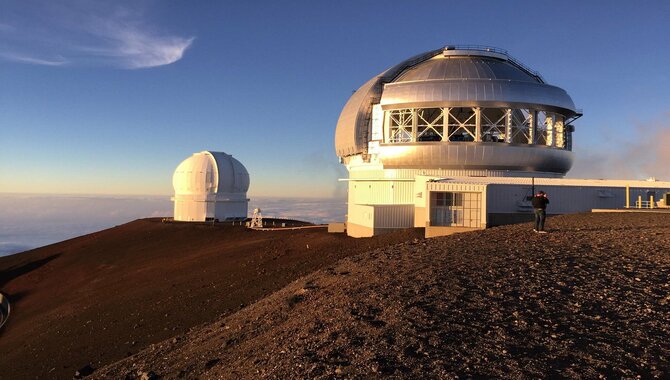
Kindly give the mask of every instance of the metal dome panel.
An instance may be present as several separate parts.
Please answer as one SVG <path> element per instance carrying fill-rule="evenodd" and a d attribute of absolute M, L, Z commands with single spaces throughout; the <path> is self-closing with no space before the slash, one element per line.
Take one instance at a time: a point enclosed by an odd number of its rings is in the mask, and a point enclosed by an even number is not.
<path fill-rule="evenodd" d="M 353 94 L 345 105 L 338 120 L 335 135 L 335 147 L 337 155 L 341 157 L 352 155 L 362 152 L 366 149 L 368 138 L 368 122 L 371 115 L 372 104 L 379 102 L 382 90 L 382 84 L 390 82 L 395 78 L 404 70 L 417 64 L 433 57 L 442 52 L 442 48 L 420 54 L 406 60 L 390 68 L 371 79 L 363 85 Z"/>
<path fill-rule="evenodd" d="M 538 79 L 519 69 L 507 61 L 488 57 L 484 57 L 466 56 L 467 57 L 436 56 L 427 61 L 408 69 L 392 82 L 396 83 L 414 81 L 458 79 L 475 79 L 508 80 L 540 83 Z"/>
<path fill-rule="evenodd" d="M 250 183 L 249 175 L 246 169 L 238 160 L 227 154 L 222 152 L 208 152 L 214 158 L 218 172 L 218 176 L 217 193 L 247 193 Z"/>
<path fill-rule="evenodd" d="M 367 143 L 367 128 L 357 127 L 360 126 L 367 126 L 367 116 L 371 111 L 367 109 L 370 108 L 373 100 L 371 100 L 379 97 L 379 93 L 376 88 L 380 76 L 371 79 L 358 89 L 351 97 L 345 105 L 339 117 L 335 134 L 335 143 L 336 151 L 338 156 L 346 156 L 355 154 L 362 151 L 365 147 Z"/>
<path fill-rule="evenodd" d="M 573 153 L 569 151 L 536 145 L 523 145 L 492 143 L 441 143 L 405 144 L 396 144 L 382 145 L 379 150 L 378 156 L 384 167 L 390 169 L 409 169 L 413 168 L 430 169 L 463 169 L 474 170 L 479 169 L 525 171 L 565 174 L 571 168 L 573 161 Z"/>
<path fill-rule="evenodd" d="M 176 194 L 198 195 L 205 197 L 210 194 L 215 194 L 218 182 L 218 175 L 213 158 L 208 152 L 200 152 L 192 155 L 180 163 L 173 174 L 173 187 Z"/>
<path fill-rule="evenodd" d="M 418 107 L 453 106 L 511 107 L 530 107 L 555 111 L 569 117 L 576 113 L 573 101 L 565 91 L 558 87 L 535 82 L 502 80 L 479 79 L 457 80 L 433 80 L 389 83 L 385 85 L 380 103 L 384 109 L 395 108 Z"/>

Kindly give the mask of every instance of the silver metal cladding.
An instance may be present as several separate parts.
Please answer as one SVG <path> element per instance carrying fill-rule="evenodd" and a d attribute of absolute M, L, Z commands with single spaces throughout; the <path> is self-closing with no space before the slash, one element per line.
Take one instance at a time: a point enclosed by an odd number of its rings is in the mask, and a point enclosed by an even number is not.
<path fill-rule="evenodd" d="M 446 138 L 448 121 L 446 115 L 443 120 L 441 141 L 421 139 L 416 120 L 409 141 L 400 141 L 385 136 L 381 142 L 382 146 L 377 156 L 384 167 L 409 167 L 480 168 L 541 171 L 565 174 L 572 166 L 571 142 L 572 126 L 568 126 L 569 120 L 580 114 L 571 98 L 563 89 L 545 83 L 541 76 L 510 56 L 506 51 L 496 48 L 473 46 L 452 46 L 420 54 L 402 62 L 368 81 L 352 95 L 340 114 L 335 135 L 336 154 L 342 158 L 363 154 L 368 155 L 368 144 L 372 139 L 372 107 L 378 103 L 384 111 L 385 123 L 389 121 L 387 112 L 401 109 L 421 114 L 430 108 L 443 108 L 445 116 L 448 109 L 455 107 L 471 107 L 473 112 L 488 116 L 506 111 L 517 120 L 522 108 L 527 115 L 547 115 L 546 119 L 533 118 L 532 123 L 526 122 L 529 135 L 525 146 L 517 146 L 520 139 L 504 138 L 503 144 L 487 144 L 485 139 L 492 136 L 491 127 L 487 127 L 483 116 L 479 121 L 472 119 L 472 131 L 477 131 L 469 141 L 454 141 L 453 136 Z M 516 124 L 508 120 L 508 132 L 516 129 Z M 462 120 L 463 130 L 471 127 Z M 389 133 L 389 127 L 384 123 L 384 133 Z M 554 125 L 541 125 L 547 119 Z M 396 154 L 399 150 L 405 152 L 402 158 Z M 494 125 L 497 130 L 504 131 L 500 125 Z M 496 139 L 503 137 L 496 132 Z M 538 138 L 543 132 L 544 138 Z"/>

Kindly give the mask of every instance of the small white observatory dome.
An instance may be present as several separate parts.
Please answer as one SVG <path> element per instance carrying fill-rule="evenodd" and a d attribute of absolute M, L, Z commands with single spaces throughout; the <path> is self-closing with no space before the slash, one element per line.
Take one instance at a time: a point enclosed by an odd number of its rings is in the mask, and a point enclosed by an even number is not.
<path fill-rule="evenodd" d="M 173 186 L 175 191 L 174 202 L 174 220 L 181 221 L 233 220 L 246 218 L 248 210 L 248 199 L 246 195 L 250 182 L 249 175 L 245 167 L 237 160 L 230 155 L 220 152 L 203 151 L 194 154 L 180 163 L 174 173 L 173 178 Z"/>

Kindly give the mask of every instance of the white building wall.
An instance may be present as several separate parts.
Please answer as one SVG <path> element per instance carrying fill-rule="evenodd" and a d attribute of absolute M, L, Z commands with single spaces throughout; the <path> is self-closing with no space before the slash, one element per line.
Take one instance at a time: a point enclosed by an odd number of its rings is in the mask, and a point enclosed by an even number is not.
<path fill-rule="evenodd" d="M 392 229 L 409 228 L 413 226 L 414 214 L 414 204 L 410 205 L 380 205 L 374 206 L 374 229 Z"/>
<path fill-rule="evenodd" d="M 363 226 L 372 228 L 374 220 L 374 206 L 362 205 L 350 204 L 348 208 L 348 215 L 347 222 L 352 223 Z"/>
<path fill-rule="evenodd" d="M 207 216 L 207 203 L 203 201 L 183 200 L 175 199 L 174 206 L 174 220 L 181 221 L 205 221 Z"/>
<path fill-rule="evenodd" d="M 398 204 L 413 204 L 413 199 L 414 181 L 350 181 L 349 190 L 353 197 L 350 197 L 350 202 L 357 204 L 381 204 L 385 205 Z"/>
<path fill-rule="evenodd" d="M 349 186 L 347 226 L 348 236 L 360 237 L 371 236 L 388 230 L 413 227 L 414 218 L 414 181 L 377 180 L 367 181 L 349 180 Z"/>
<path fill-rule="evenodd" d="M 174 220 L 179 221 L 203 221 L 215 219 L 221 221 L 246 218 L 248 214 L 248 200 L 245 198 L 241 200 L 229 200 L 223 201 L 190 199 L 187 197 L 174 197 Z"/>
<path fill-rule="evenodd" d="M 248 214 L 248 203 L 245 199 L 244 201 L 232 201 L 218 202 L 214 205 L 214 209 L 213 217 L 221 221 L 233 219 L 237 219 L 246 218 Z"/>
<path fill-rule="evenodd" d="M 435 191 L 481 193 L 481 227 L 525 221 L 532 212 L 531 202 L 527 198 L 533 195 L 533 181 L 535 191 L 543 190 L 548 193 L 551 202 L 547 210 L 548 214 L 563 214 L 589 211 L 595 208 L 623 208 L 626 204 L 626 185 L 630 185 L 630 204 L 632 208 L 640 195 L 644 201 L 649 200 L 649 191 L 654 191 L 657 204 L 666 192 L 670 192 L 670 183 L 628 180 L 596 180 L 528 177 L 507 175 L 498 177 L 484 176 L 434 176 L 424 170 L 385 170 L 379 165 L 370 164 L 369 167 L 358 166 L 350 168 L 348 203 L 347 231 L 350 236 L 371 236 L 391 229 L 430 226 L 430 194 Z M 446 171 L 436 170 L 442 175 Z"/>
<path fill-rule="evenodd" d="M 543 190 L 547 193 L 550 203 L 547 208 L 547 214 L 560 214 L 584 212 L 599 208 L 607 209 L 622 208 L 626 206 L 625 187 L 607 186 L 567 186 L 535 185 L 535 191 Z M 488 189 L 488 213 L 518 213 L 532 210 L 532 206 L 526 197 L 533 195 L 531 185 L 504 184 L 489 184 Z M 656 191 L 656 202 L 666 192 L 670 191 L 670 189 L 658 188 L 646 188 L 632 187 L 630 191 L 630 201 L 633 208 L 639 194 L 644 201 L 648 200 L 647 191 Z"/>

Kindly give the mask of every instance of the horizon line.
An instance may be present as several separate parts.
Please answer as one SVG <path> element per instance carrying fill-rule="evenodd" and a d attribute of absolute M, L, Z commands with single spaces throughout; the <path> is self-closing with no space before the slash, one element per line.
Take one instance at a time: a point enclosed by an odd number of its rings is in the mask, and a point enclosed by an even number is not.
<path fill-rule="evenodd" d="M 58 193 L 36 192 L 25 193 L 15 192 L 0 191 L 0 194 L 4 195 L 23 196 L 52 196 L 75 197 L 157 197 L 164 197 L 169 198 L 174 196 L 174 194 L 147 194 L 131 193 L 133 194 L 125 193 Z M 337 196 L 292 196 L 270 195 L 246 195 L 251 200 L 254 198 L 266 198 L 289 199 L 341 199 L 346 200 L 346 196 L 339 197 Z"/>

